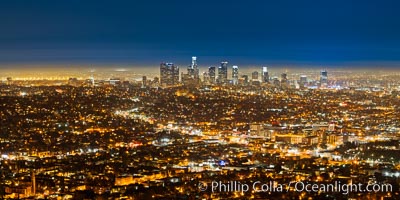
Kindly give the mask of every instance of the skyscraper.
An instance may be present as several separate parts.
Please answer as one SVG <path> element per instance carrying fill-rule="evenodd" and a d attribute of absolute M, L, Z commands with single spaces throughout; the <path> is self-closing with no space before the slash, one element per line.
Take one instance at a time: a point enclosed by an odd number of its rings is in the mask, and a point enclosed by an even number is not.
<path fill-rule="evenodd" d="M 241 77 L 242 83 L 243 85 L 247 85 L 249 81 L 248 76 L 249 75 L 242 75 Z"/>
<path fill-rule="evenodd" d="M 221 62 L 221 64 L 218 69 L 218 83 L 223 84 L 221 83 L 225 83 L 227 82 L 228 68 L 228 62 L 224 61 L 226 62 Z"/>
<path fill-rule="evenodd" d="M 256 71 L 252 72 L 252 81 L 258 81 L 258 73 L 259 72 Z"/>
<path fill-rule="evenodd" d="M 259 76 L 259 72 L 258 71 L 254 71 L 253 73 L 252 71 L 252 79 L 251 84 L 254 85 L 260 85 Z"/>
<path fill-rule="evenodd" d="M 179 82 L 179 67 L 174 65 L 173 63 L 161 63 L 160 66 L 160 78 L 161 78 L 160 82 L 162 86 L 170 86 L 177 85 Z"/>
<path fill-rule="evenodd" d="M 192 58 L 191 65 L 190 64 L 187 68 L 187 72 L 186 74 L 182 72 L 181 75 L 181 80 L 182 84 L 187 85 L 198 85 L 196 84 L 200 83 L 200 78 L 199 71 L 197 63 L 197 57 L 193 56 Z"/>
<path fill-rule="evenodd" d="M 320 76 L 320 82 L 321 86 L 326 86 L 328 83 L 328 73 L 326 69 L 322 70 L 321 69 Z"/>
<path fill-rule="evenodd" d="M 204 72 L 203 73 L 203 83 L 208 84 L 210 84 L 211 83 L 209 73 L 208 71 Z"/>
<path fill-rule="evenodd" d="M 281 86 L 283 87 L 287 87 L 288 83 L 287 73 L 286 75 L 286 73 L 282 73 L 281 76 Z"/>
<path fill-rule="evenodd" d="M 239 80 L 239 71 L 238 66 L 233 66 L 232 69 L 232 77 L 233 85 L 237 85 Z"/>
<path fill-rule="evenodd" d="M 299 80 L 300 86 L 304 86 L 304 83 L 305 85 L 308 81 L 307 76 L 305 75 L 301 75 L 300 78 L 300 82 Z"/>
<path fill-rule="evenodd" d="M 200 78 L 199 71 L 197 63 L 197 57 L 192 57 L 192 63 L 191 65 L 194 72 L 194 76 L 193 76 L 196 81 L 199 81 Z"/>
<path fill-rule="evenodd" d="M 278 77 L 272 77 L 271 80 L 272 80 L 271 82 L 274 86 L 278 86 L 277 87 L 281 85 L 280 81 L 279 81 Z"/>
<path fill-rule="evenodd" d="M 147 86 L 147 78 L 148 77 L 144 76 L 142 78 L 142 88 L 146 88 Z"/>
<path fill-rule="evenodd" d="M 282 73 L 281 76 L 281 82 L 287 82 L 288 78 L 287 80 L 287 74 L 286 73 Z"/>
<path fill-rule="evenodd" d="M 199 71 L 197 63 L 197 57 L 193 56 L 192 59 L 191 65 L 189 66 L 188 67 L 188 75 L 196 81 L 198 81 L 200 77 L 199 76 Z"/>
<path fill-rule="evenodd" d="M 216 79 L 216 67 L 209 67 L 208 70 L 210 82 L 212 84 L 214 84 Z"/>
<path fill-rule="evenodd" d="M 262 82 L 264 83 L 268 83 L 269 81 L 269 76 L 267 67 L 262 67 Z"/>

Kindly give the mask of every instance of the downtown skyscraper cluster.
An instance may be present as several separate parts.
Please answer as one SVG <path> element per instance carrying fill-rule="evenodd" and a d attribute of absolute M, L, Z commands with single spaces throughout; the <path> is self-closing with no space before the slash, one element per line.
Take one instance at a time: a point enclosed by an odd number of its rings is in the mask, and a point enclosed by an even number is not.
<path fill-rule="evenodd" d="M 161 63 L 160 68 L 160 87 L 167 87 L 179 85 L 197 85 L 201 84 L 212 85 L 216 84 L 219 85 L 252 85 L 269 84 L 274 86 L 285 87 L 289 86 L 289 81 L 287 72 L 280 74 L 280 78 L 277 76 L 271 76 L 266 66 L 261 67 L 261 71 L 253 71 L 251 74 L 251 78 L 245 74 L 239 75 L 239 68 L 237 65 L 233 65 L 231 71 L 231 79 L 228 78 L 229 65 L 227 61 L 222 61 L 218 67 L 212 66 L 208 67 L 208 70 L 203 72 L 203 76 L 201 79 L 199 67 L 197 61 L 197 57 L 193 56 L 191 63 L 187 68 L 187 72 L 180 72 L 178 66 L 176 66 L 172 63 Z M 328 87 L 328 73 L 326 69 L 320 71 L 320 76 L 319 80 L 316 84 L 321 87 Z M 291 84 L 295 87 L 302 87 L 309 84 L 306 76 L 302 75 Z M 316 85 L 314 83 L 310 85 Z"/>

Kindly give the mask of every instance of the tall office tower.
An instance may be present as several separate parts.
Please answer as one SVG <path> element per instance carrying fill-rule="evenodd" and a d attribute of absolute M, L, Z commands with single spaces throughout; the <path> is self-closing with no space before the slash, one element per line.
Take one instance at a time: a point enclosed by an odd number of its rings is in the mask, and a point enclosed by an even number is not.
<path fill-rule="evenodd" d="M 233 85 L 237 85 L 239 80 L 239 71 L 238 66 L 232 66 L 232 79 Z"/>
<path fill-rule="evenodd" d="M 147 78 L 148 77 L 144 76 L 142 78 L 142 88 L 146 88 L 147 86 Z"/>
<path fill-rule="evenodd" d="M 187 69 L 187 75 L 192 78 L 194 75 L 194 71 L 191 66 L 188 66 Z M 183 71 L 182 74 L 184 73 Z"/>
<path fill-rule="evenodd" d="M 299 80 L 300 86 L 304 86 L 304 84 L 306 84 L 308 82 L 307 77 L 306 75 L 301 75 L 300 78 L 300 82 Z"/>
<path fill-rule="evenodd" d="M 253 73 L 252 71 L 252 77 L 251 84 L 254 85 L 260 85 L 259 76 L 259 72 L 258 71 L 254 71 Z"/>
<path fill-rule="evenodd" d="M 287 74 L 286 73 L 282 73 L 281 76 L 281 82 L 284 83 L 282 82 L 287 82 L 288 78 L 287 80 Z"/>
<path fill-rule="evenodd" d="M 208 71 L 210 82 L 212 84 L 214 84 L 216 80 L 216 67 L 210 67 L 209 66 Z"/>
<path fill-rule="evenodd" d="M 197 63 L 197 57 L 193 56 L 192 58 L 192 62 L 190 66 L 188 66 L 187 70 L 188 72 L 186 73 L 190 76 L 189 77 L 193 79 L 197 82 L 198 82 L 200 77 L 199 75 L 199 71 Z"/>
<path fill-rule="evenodd" d="M 197 81 L 199 81 L 200 78 L 199 71 L 197 63 L 197 57 L 192 56 L 194 57 L 192 57 L 192 62 L 191 66 L 193 70 L 194 73 L 193 78 Z"/>
<path fill-rule="evenodd" d="M 243 81 L 242 85 L 243 83 L 243 85 L 247 85 L 249 81 L 248 76 L 249 75 L 242 75 L 241 78 Z"/>
<path fill-rule="evenodd" d="M 267 67 L 262 67 L 262 82 L 264 83 L 268 83 L 269 81 L 269 76 Z"/>
<path fill-rule="evenodd" d="M 207 72 L 203 72 L 203 82 L 206 84 L 210 84 L 210 79 L 209 72 L 205 71 Z"/>
<path fill-rule="evenodd" d="M 177 66 L 174 67 L 172 78 L 173 80 L 173 85 L 175 85 L 179 84 L 179 67 Z"/>
<path fill-rule="evenodd" d="M 217 80 L 219 84 L 225 83 L 227 82 L 228 68 L 228 62 L 224 61 L 226 62 L 221 62 L 221 64 L 218 69 L 218 80 Z"/>
<path fill-rule="evenodd" d="M 160 66 L 160 76 L 161 80 L 160 84 L 163 86 L 173 86 L 178 84 L 179 82 L 179 67 L 174 65 L 173 63 L 161 63 Z"/>
<path fill-rule="evenodd" d="M 258 81 L 258 73 L 259 72 L 256 71 L 252 72 L 252 81 Z"/>
<path fill-rule="evenodd" d="M 278 78 L 279 77 L 272 77 L 271 80 L 273 81 L 271 81 L 274 86 L 280 86 L 281 84 Z"/>
<path fill-rule="evenodd" d="M 184 74 L 186 73 L 181 72 L 181 80 L 182 84 L 187 85 L 193 84 L 194 83 L 194 79 L 188 74 Z"/>
<path fill-rule="evenodd" d="M 282 73 L 281 76 L 281 86 L 283 87 L 287 87 L 288 86 L 288 82 L 287 75 L 286 73 Z"/>
<path fill-rule="evenodd" d="M 320 76 L 320 82 L 321 86 L 324 85 L 325 87 L 328 83 L 328 73 L 326 69 L 322 70 L 321 69 Z"/>

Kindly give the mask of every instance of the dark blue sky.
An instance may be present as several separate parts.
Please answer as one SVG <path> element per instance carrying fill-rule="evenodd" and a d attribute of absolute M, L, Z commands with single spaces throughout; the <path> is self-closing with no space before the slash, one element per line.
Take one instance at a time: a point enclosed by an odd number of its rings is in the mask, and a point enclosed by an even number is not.
<path fill-rule="evenodd" d="M 400 1 L 385 1 L 317 0 L 313 1 L 291 0 L 279 0 L 269 1 L 265 0 L 229 1 L 206 0 L 188 1 L 167 0 L 95 1 L 69 0 L 62 1 L 46 0 L 2 0 L 0 4 L 0 65 L 29 64 L 117 64 L 157 66 L 158 62 L 165 61 L 189 64 L 191 55 L 198 55 L 200 64 L 210 64 L 225 60 L 241 65 L 275 64 L 284 65 L 308 64 L 313 65 L 339 65 L 367 63 L 398 63 L 400 59 Z"/>

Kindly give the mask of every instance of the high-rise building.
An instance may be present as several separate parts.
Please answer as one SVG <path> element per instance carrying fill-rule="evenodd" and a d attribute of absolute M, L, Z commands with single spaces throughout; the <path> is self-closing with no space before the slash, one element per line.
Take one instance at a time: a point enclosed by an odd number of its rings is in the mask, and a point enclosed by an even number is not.
<path fill-rule="evenodd" d="M 146 88 L 147 86 L 147 78 L 148 77 L 144 76 L 142 78 L 142 88 Z"/>
<path fill-rule="evenodd" d="M 287 73 L 282 73 L 281 76 L 281 86 L 283 87 L 287 87 L 288 86 L 288 82 Z"/>
<path fill-rule="evenodd" d="M 194 83 L 194 79 L 188 74 L 186 74 L 182 72 L 181 75 L 181 80 L 182 84 L 187 85 L 193 84 Z"/>
<path fill-rule="evenodd" d="M 201 82 L 200 81 L 199 71 L 197 63 L 197 57 L 193 56 L 192 59 L 191 66 L 190 64 L 187 68 L 187 72 L 186 74 L 182 72 L 181 75 L 181 82 L 185 85 L 196 85 Z"/>
<path fill-rule="evenodd" d="M 262 82 L 264 83 L 268 83 L 269 81 L 269 77 L 268 68 L 266 67 L 262 67 Z"/>
<path fill-rule="evenodd" d="M 194 72 L 194 75 L 193 76 L 196 81 L 199 81 L 200 78 L 199 71 L 197 63 L 197 57 L 193 56 L 192 59 L 192 63 L 191 65 Z"/>
<path fill-rule="evenodd" d="M 192 59 L 191 65 L 189 66 L 188 67 L 188 73 L 187 73 L 189 76 L 190 77 L 197 81 L 198 81 L 200 77 L 199 76 L 199 71 L 197 63 L 197 57 L 193 56 Z"/>
<path fill-rule="evenodd" d="M 325 85 L 325 87 L 328 83 L 328 73 L 326 69 L 322 70 L 321 69 L 320 76 L 320 82 L 321 86 Z"/>
<path fill-rule="evenodd" d="M 307 76 L 305 75 L 301 75 L 300 78 L 300 82 L 299 80 L 300 86 L 304 86 L 304 83 L 305 85 L 308 81 Z"/>
<path fill-rule="evenodd" d="M 210 79 L 209 72 L 205 71 L 207 72 L 203 72 L 203 83 L 208 84 L 212 83 L 211 82 Z"/>
<path fill-rule="evenodd" d="M 224 61 L 225 62 L 221 62 L 221 64 L 218 69 L 218 83 L 222 84 L 227 82 L 228 70 L 228 62 Z"/>
<path fill-rule="evenodd" d="M 287 80 L 287 74 L 286 73 L 282 73 L 281 76 L 281 82 L 287 82 L 288 78 Z"/>
<path fill-rule="evenodd" d="M 160 79 L 161 77 L 160 84 L 163 86 L 173 86 L 179 84 L 179 67 L 174 65 L 173 63 L 161 63 L 160 66 Z"/>
<path fill-rule="evenodd" d="M 249 81 L 248 75 L 242 75 L 241 77 L 242 83 L 240 84 L 247 85 Z"/>
<path fill-rule="evenodd" d="M 216 67 L 210 67 L 209 66 L 208 71 L 210 82 L 212 84 L 214 84 L 216 79 Z"/>
<path fill-rule="evenodd" d="M 233 85 L 237 85 L 239 80 L 239 71 L 238 66 L 232 66 L 232 81 Z"/>
<path fill-rule="evenodd" d="M 278 78 L 279 77 L 272 77 L 271 80 L 273 81 L 271 81 L 274 86 L 280 86 L 281 83 L 280 82 Z"/>
<path fill-rule="evenodd" d="M 252 73 L 252 81 L 258 81 L 258 74 L 260 74 L 256 71 L 255 71 L 253 72 Z"/>
<path fill-rule="evenodd" d="M 258 71 L 254 71 L 253 73 L 252 71 L 252 77 L 251 84 L 254 85 L 260 85 L 259 76 L 259 72 Z"/>

